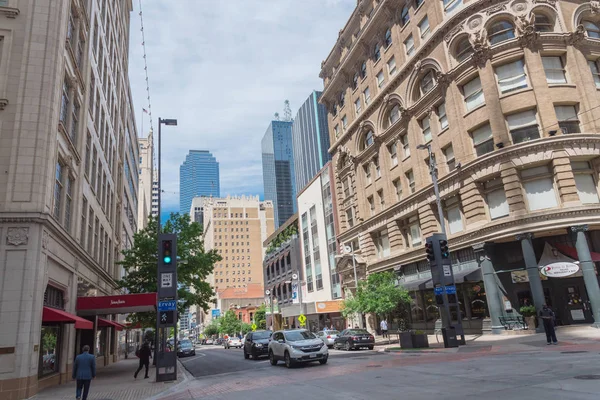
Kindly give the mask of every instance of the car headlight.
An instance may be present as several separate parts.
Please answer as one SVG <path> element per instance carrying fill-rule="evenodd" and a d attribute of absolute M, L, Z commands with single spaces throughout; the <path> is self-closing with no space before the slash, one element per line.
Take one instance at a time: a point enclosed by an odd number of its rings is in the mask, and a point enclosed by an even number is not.
<path fill-rule="evenodd" d="M 291 345 L 292 349 L 297 350 L 299 350 L 299 352 L 302 348 L 302 346 L 299 346 Z"/>
<path fill-rule="evenodd" d="M 254 343 L 254 346 L 258 348 L 263 346 L 262 345 L 261 343 L 260 343 Z"/>

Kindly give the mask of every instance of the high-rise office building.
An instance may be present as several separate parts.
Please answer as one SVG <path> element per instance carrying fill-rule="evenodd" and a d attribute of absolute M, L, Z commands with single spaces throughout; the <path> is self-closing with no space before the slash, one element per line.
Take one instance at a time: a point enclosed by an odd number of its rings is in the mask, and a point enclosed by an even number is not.
<path fill-rule="evenodd" d="M 138 216 L 138 230 L 144 229 L 147 224 L 149 216 L 152 214 L 153 197 L 154 167 L 154 162 L 153 153 L 154 151 L 153 136 L 151 132 L 146 138 L 138 138 L 139 150 L 138 179 L 139 180 L 138 193 L 138 208 L 137 212 Z"/>
<path fill-rule="evenodd" d="M 180 167 L 180 214 L 190 213 L 190 208 L 193 198 L 198 196 L 219 197 L 220 193 L 219 164 L 214 156 L 208 150 L 190 150 L 184 162 Z"/>
<path fill-rule="evenodd" d="M 284 121 L 272 121 L 269 126 L 262 140 L 262 156 L 263 172 L 264 192 L 265 200 L 272 200 L 274 207 L 274 212 L 275 226 L 277 227 L 283 223 L 294 214 L 296 207 L 296 191 L 293 156 L 292 133 L 292 122 Z"/>
<path fill-rule="evenodd" d="M 327 111 L 324 105 L 318 103 L 321 92 L 313 91 L 308 98 L 300 108 L 293 122 L 292 129 L 294 166 L 296 189 L 299 193 L 317 174 L 331 158 L 328 150 L 330 144 L 327 121 Z"/>
<path fill-rule="evenodd" d="M 77 304 L 81 298 L 116 294 L 116 281 L 122 277 L 122 269 L 116 264 L 123 249 L 131 245 L 137 228 L 138 208 L 138 141 L 128 76 L 129 41 L 131 2 L 101 1 L 12 0 L 0 2 L 0 11 L 7 18 L 0 18 L 0 173 L 0 275 L 2 279 L 0 294 L 0 399 L 30 399 L 40 389 L 69 381 L 75 355 L 85 344 L 90 346 L 99 370 L 119 360 L 119 344 L 125 345 L 125 331 L 117 332 L 113 314 L 105 312 L 97 319 L 94 309 L 83 315 Z"/>

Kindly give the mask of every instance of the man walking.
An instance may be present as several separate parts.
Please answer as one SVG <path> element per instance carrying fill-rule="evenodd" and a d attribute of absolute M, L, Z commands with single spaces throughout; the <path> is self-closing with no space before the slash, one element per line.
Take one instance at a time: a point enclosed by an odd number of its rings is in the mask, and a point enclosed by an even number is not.
<path fill-rule="evenodd" d="M 386 321 L 385 317 L 380 323 L 380 327 L 382 334 L 383 338 L 384 338 L 388 337 L 387 333 L 388 329 L 387 319 Z"/>
<path fill-rule="evenodd" d="M 540 317 L 542 318 L 547 340 L 547 345 L 551 345 L 552 343 L 556 345 L 558 344 L 557 341 L 554 324 L 555 319 L 555 315 L 553 311 L 544 303 L 542 310 L 540 310 Z"/>
<path fill-rule="evenodd" d="M 142 347 L 139 351 L 139 367 L 134 375 L 134 379 L 137 379 L 137 375 L 142 369 L 145 365 L 145 374 L 144 379 L 149 378 L 148 374 L 149 364 L 149 360 L 151 357 L 151 350 L 148 342 L 146 340 L 142 346 Z"/>
<path fill-rule="evenodd" d="M 89 354 L 90 347 L 86 344 L 82 349 L 83 352 L 76 357 L 73 367 L 72 378 L 77 380 L 76 395 L 76 400 L 86 400 L 88 396 L 91 380 L 96 377 L 96 360 L 94 355 Z M 82 388 L 83 390 L 83 398 L 82 395 Z"/>

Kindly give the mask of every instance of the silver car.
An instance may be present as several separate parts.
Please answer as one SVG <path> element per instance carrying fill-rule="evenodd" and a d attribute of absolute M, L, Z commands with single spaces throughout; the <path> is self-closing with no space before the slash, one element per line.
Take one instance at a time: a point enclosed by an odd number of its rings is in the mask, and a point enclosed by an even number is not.
<path fill-rule="evenodd" d="M 334 344 L 335 339 L 338 337 L 339 331 L 335 330 L 325 330 L 317 332 L 317 336 L 330 348 L 332 348 Z"/>
<path fill-rule="evenodd" d="M 279 360 L 283 360 L 286 366 L 290 368 L 298 363 L 318 361 L 322 364 L 326 364 L 329 356 L 327 345 L 320 339 L 312 333 L 305 329 L 294 329 L 292 330 L 286 330 L 278 331 L 274 333 L 268 346 L 269 356 L 271 365 L 277 365 Z"/>

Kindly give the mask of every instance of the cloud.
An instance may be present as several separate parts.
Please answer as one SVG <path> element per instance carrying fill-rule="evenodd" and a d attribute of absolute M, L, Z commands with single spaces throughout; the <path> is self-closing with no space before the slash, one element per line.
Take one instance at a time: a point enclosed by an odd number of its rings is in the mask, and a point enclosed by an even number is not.
<path fill-rule="evenodd" d="M 178 127 L 164 127 L 162 132 L 163 204 L 169 208 L 177 208 L 179 200 L 179 167 L 190 149 L 207 149 L 215 155 L 220 164 L 221 194 L 263 193 L 261 154 L 260 142 L 275 112 L 282 113 L 284 99 L 289 99 L 294 113 L 312 91 L 322 89 L 322 80 L 318 77 L 321 63 L 335 43 L 339 29 L 343 27 L 356 4 L 356 0 L 235 0 L 221 1 L 191 0 L 173 0 L 166 2 L 143 2 L 144 29 L 155 133 L 157 129 L 158 117 L 178 119 Z M 148 135 L 140 129 L 149 130 L 149 118 L 140 111 L 147 106 L 138 3 L 134 2 L 134 11 L 131 15 L 130 60 L 130 76 L 139 136 Z"/>

